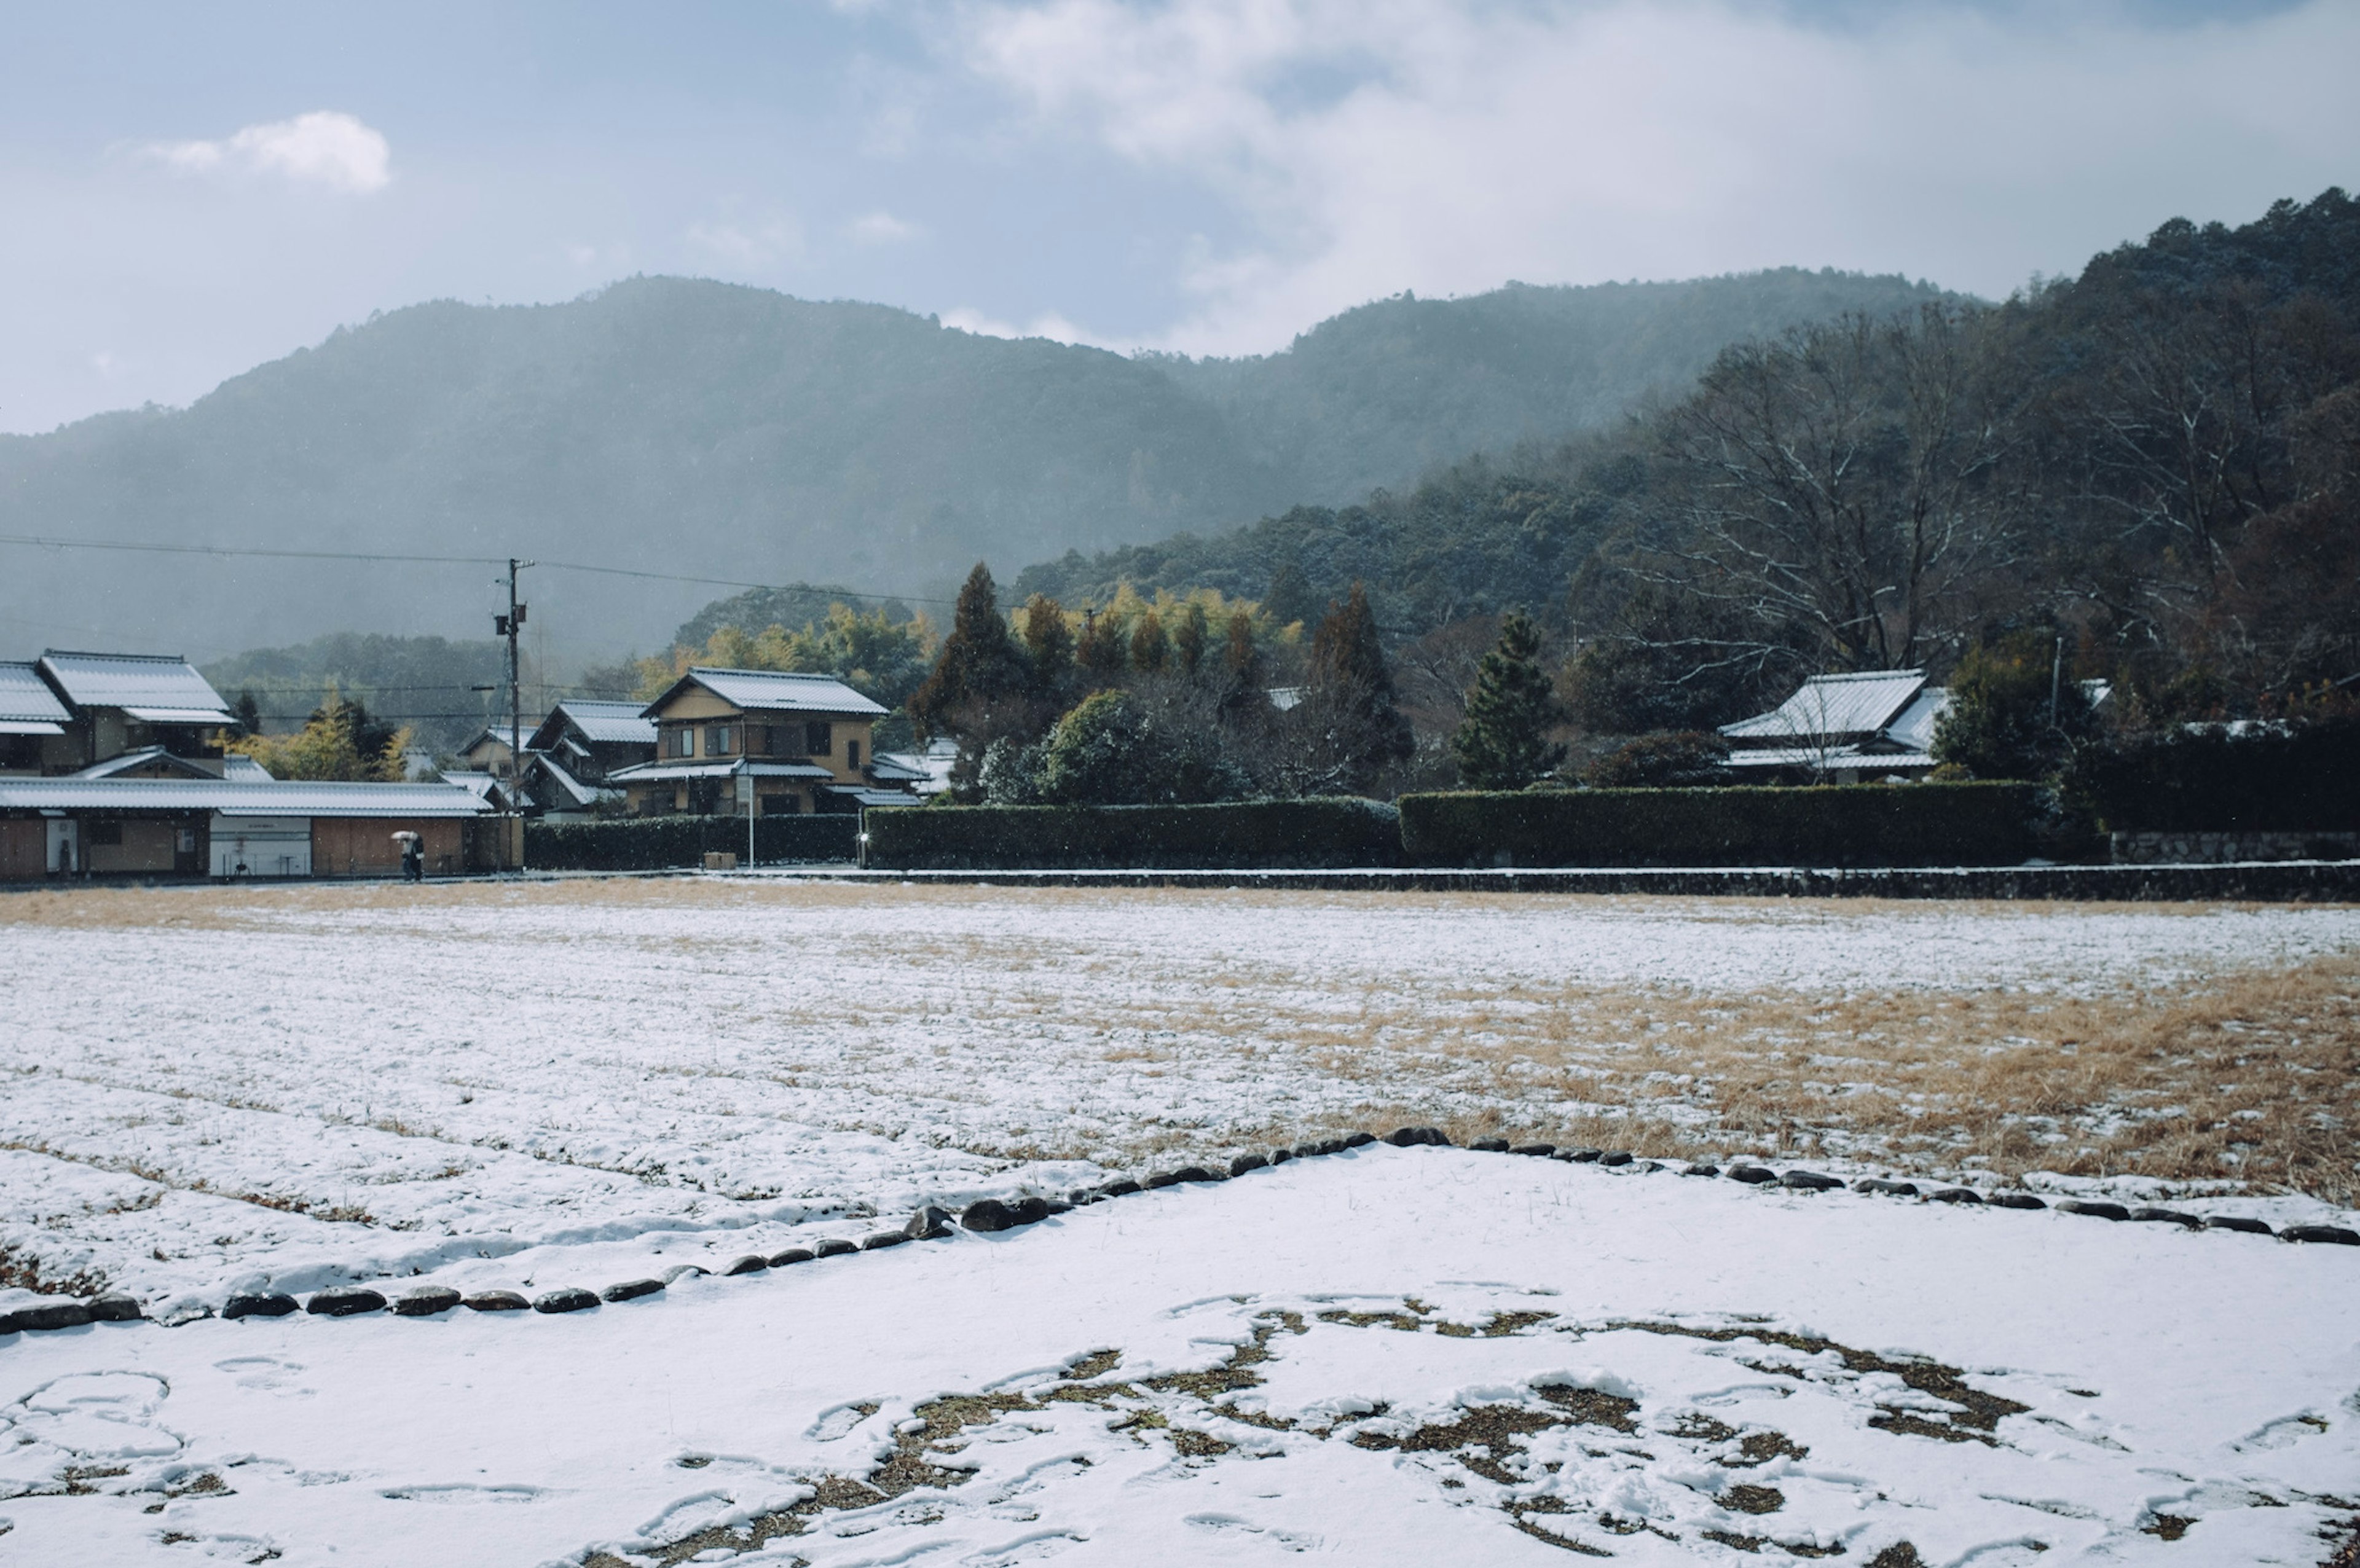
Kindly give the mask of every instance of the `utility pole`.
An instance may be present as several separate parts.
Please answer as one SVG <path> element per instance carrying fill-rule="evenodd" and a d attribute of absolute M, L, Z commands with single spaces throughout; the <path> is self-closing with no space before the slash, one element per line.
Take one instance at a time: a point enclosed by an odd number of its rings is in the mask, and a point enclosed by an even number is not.
<path fill-rule="evenodd" d="M 520 810 L 521 771 L 521 723 L 519 662 L 519 633 L 527 616 L 527 605 L 518 598 L 519 568 L 531 564 L 510 557 L 506 583 L 508 603 L 508 614 L 495 615 L 496 634 L 507 639 L 507 672 L 511 720 L 510 805 Z M 521 841 L 519 836 L 518 869 L 522 870 Z"/>
<path fill-rule="evenodd" d="M 2049 709 L 2049 726 L 2052 732 L 2058 729 L 2061 691 L 2061 669 L 2063 638 L 2061 633 L 2056 637 L 2052 666 L 2052 676 Z"/>

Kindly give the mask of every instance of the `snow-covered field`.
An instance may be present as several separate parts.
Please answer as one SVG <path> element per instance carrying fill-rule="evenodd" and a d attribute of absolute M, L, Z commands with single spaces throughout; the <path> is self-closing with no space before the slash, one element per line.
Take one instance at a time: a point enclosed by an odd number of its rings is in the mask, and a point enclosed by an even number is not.
<path fill-rule="evenodd" d="M 2074 1562 L 2319 1563 L 2360 1504 L 2360 1248 L 1733 1182 L 1429 1148 L 1379 1148 L 1083 1207 L 1041 1225 L 719 1278 L 731 1258 L 875 1232 L 921 1204 L 1046 1192 L 1371 1125 L 1655 1138 L 1866 1170 L 1902 1157 L 1891 1126 L 1951 1099 L 2054 1096 L 2061 1060 L 2083 1102 L 2017 1115 L 2061 1160 L 2204 1090 L 2206 1125 L 2312 1140 L 2310 1169 L 2348 1185 L 2355 909 L 1887 905 L 1563 898 L 858 887 L 715 878 L 507 887 L 194 889 L 0 899 L 0 1311 L 36 1292 L 129 1290 L 158 1321 L 0 1336 L 0 1563 L 639 1563 L 743 1558 L 812 1563 L 1545 1563 L 1589 1552 L 1646 1564 L 1842 1555 L 1869 1568 Z M 717 1272 L 591 1312 L 222 1320 L 233 1290 L 597 1288 L 691 1264 Z M 2291 1220 L 2352 1221 L 2330 1202 L 2235 1181 L 2171 1182 L 2114 1171 L 2026 1181 Z M 1990 1188 L 1995 1171 L 1956 1137 L 1931 1157 Z M 2261 1133 L 2190 1153 L 2230 1177 Z"/>
<path fill-rule="evenodd" d="M 1579 1552 L 1639 1564 L 1841 1560 L 1863 1565 L 2319 1564 L 2360 1502 L 2360 1249 L 1832 1193 L 1816 1195 L 1451 1149 L 1378 1148 L 1092 1205 L 1037 1226 L 712 1279 L 596 1312 L 102 1324 L 0 1343 L 0 1551 L 9 1563 L 596 1564 L 735 1561 L 852 1564 L 1558 1563 Z"/>
<path fill-rule="evenodd" d="M 2202 910 L 1557 898 L 851 887 L 738 879 L 485 887 L 293 887 L 39 895 L 0 900 L 0 1261 L 15 1282 L 131 1290 L 165 1316 L 218 1305 L 227 1291 L 430 1274 L 464 1289 L 602 1282 L 870 1228 L 869 1216 L 1025 1190 L 1057 1193 L 1123 1171 L 1411 1119 L 1566 1137 L 1607 1099 L 1598 1063 L 1633 1056 L 1618 1007 L 1711 1007 L 1743 1023 L 1800 997 L 1812 1008 L 1902 996 L 1901 1034 L 1924 1002 L 1998 997 L 2128 1007 L 2218 973 L 2281 973 L 2360 954 L 2360 909 L 2290 907 Z M 1617 1093 L 1655 1117 L 1702 1116 L 1708 1084 L 1647 1058 Z M 2193 1203 L 2291 1218 L 2336 1218 L 2310 1199 L 2230 1190 Z M 1606 1034 L 1588 1059 L 1541 1066 L 1571 1020 Z M 1829 1105 L 1860 1100 L 1839 1081 Z"/>

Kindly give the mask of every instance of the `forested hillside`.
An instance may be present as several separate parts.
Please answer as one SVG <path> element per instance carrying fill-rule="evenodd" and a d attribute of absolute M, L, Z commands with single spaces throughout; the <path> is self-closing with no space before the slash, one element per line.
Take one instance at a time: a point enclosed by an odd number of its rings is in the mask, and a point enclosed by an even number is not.
<path fill-rule="evenodd" d="M 1391 299 L 1346 313 L 1274 355 L 1207 364 L 969 335 L 901 310 L 679 278 L 638 278 L 563 306 L 486 308 L 445 301 L 394 311 L 229 381 L 188 408 L 108 414 L 38 437 L 0 437 L 0 534 L 575 561 L 748 582 L 844 582 L 867 590 L 945 592 L 978 556 L 1010 563 L 1234 522 L 1299 501 L 1337 503 L 1412 479 L 1432 461 L 1597 422 L 1650 389 L 1685 383 L 1728 341 L 1852 307 L 1884 310 L 1925 295 L 1900 279 L 1790 271 L 1682 284 L 1513 289 L 1456 301 Z M 0 611 L 29 623 L 106 626 L 115 643 L 218 649 L 288 642 L 335 629 L 481 634 L 489 572 L 397 561 L 333 563 L 16 551 L 0 581 Z M 528 587 L 539 626 L 583 654 L 657 646 L 710 590 L 548 570 Z"/>
<path fill-rule="evenodd" d="M 1470 459 L 1346 507 L 1300 506 L 1245 528 L 1036 564 L 1015 585 L 1075 605 L 1106 602 L 1125 581 L 1142 592 L 1214 587 L 1300 616 L 1365 579 L 1386 633 L 1399 642 L 1513 606 L 1533 610 L 1578 658 L 1573 693 L 1591 724 L 1623 733 L 1731 718 L 1813 670 L 1929 665 L 1945 670 L 1965 648 L 2012 634 L 2065 637 L 2078 669 L 2125 682 L 2127 700 L 2157 713 L 2256 713 L 2360 686 L 2360 203 L 2333 190 L 2236 229 L 2176 221 L 2002 307 L 1929 300 L 1900 319 L 1856 315 L 1729 347 L 1688 392 L 1621 428 Z"/>

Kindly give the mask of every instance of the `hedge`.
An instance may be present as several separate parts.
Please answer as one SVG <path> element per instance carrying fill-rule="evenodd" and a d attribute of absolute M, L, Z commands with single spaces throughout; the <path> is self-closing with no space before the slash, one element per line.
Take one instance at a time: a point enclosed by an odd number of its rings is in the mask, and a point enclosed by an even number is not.
<path fill-rule="evenodd" d="M 563 822 L 526 822 L 524 850 L 526 866 L 533 869 L 628 870 L 674 868 L 698 865 L 707 851 L 725 851 L 746 856 L 747 827 L 745 817 L 668 815 L 654 817 Z M 759 864 L 850 862 L 857 856 L 858 814 L 766 815 L 755 819 L 754 848 Z"/>
<path fill-rule="evenodd" d="M 869 866 L 898 870 L 1335 868 L 1391 866 L 1401 863 L 1399 817 L 1392 806 L 1354 797 L 1166 806 L 941 806 L 869 814 Z"/>
<path fill-rule="evenodd" d="M 2062 784 L 2067 794 L 2110 830 L 2131 832 L 2327 832 L 2360 830 L 2360 721 L 2339 720 L 2239 735 L 2216 726 L 2081 748 L 2071 759 Z"/>
<path fill-rule="evenodd" d="M 1406 863 L 1437 866 L 1876 866 L 2019 864 L 2038 852 L 2038 790 L 2032 785 L 2005 783 L 1919 784 L 1796 788 L 1645 789 L 1412 794 L 1399 802 Z"/>

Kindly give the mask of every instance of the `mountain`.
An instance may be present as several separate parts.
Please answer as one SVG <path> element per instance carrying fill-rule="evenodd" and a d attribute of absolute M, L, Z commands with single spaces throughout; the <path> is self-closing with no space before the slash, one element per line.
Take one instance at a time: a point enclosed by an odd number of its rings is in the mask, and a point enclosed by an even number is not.
<path fill-rule="evenodd" d="M 1886 310 L 1931 294 L 1905 280 L 1792 270 L 1686 283 L 1511 289 L 1459 300 L 1387 299 L 1344 313 L 1272 355 L 1200 362 L 967 334 L 903 310 L 681 278 L 636 278 L 564 305 L 491 308 L 441 301 L 390 312 L 231 380 L 188 408 L 106 414 L 39 436 L 0 437 L 0 535 L 472 558 L 459 562 L 282 561 L 5 549 L 0 614 L 54 640 L 181 649 L 202 657 L 345 629 L 482 637 L 501 600 L 491 561 L 517 554 L 543 563 L 524 579 L 539 649 L 552 664 L 660 640 L 710 594 L 709 587 L 568 571 L 559 561 L 745 583 L 844 582 L 867 590 L 921 593 L 954 582 L 978 557 L 1005 564 L 1237 522 L 1292 503 L 1331 503 L 1412 480 L 1432 462 L 1600 422 L 1647 392 L 1682 385 L 1726 342 L 1850 308 Z"/>
<path fill-rule="evenodd" d="M 2360 202 L 2333 189 L 2237 227 L 2176 220 L 1998 308 L 1946 300 L 1881 321 L 1820 321 L 1773 340 L 1732 343 L 1683 392 L 1571 437 L 1491 449 L 1345 505 L 1298 505 L 1246 525 L 1039 561 L 1012 581 L 1011 603 L 1041 592 L 1069 606 L 1109 604 L 1124 583 L 1143 594 L 1213 587 L 1295 618 L 1365 582 L 1382 628 L 1398 646 L 1470 617 L 1524 607 L 1584 657 L 1578 706 L 1614 732 L 1707 724 L 1739 715 L 1811 671 L 1949 664 L 1968 646 L 2013 635 L 2079 649 L 2085 673 L 2109 677 L 2147 713 L 2192 718 L 2322 710 L 2360 693 Z M 1512 290 L 1482 308 L 1513 309 Z"/>

